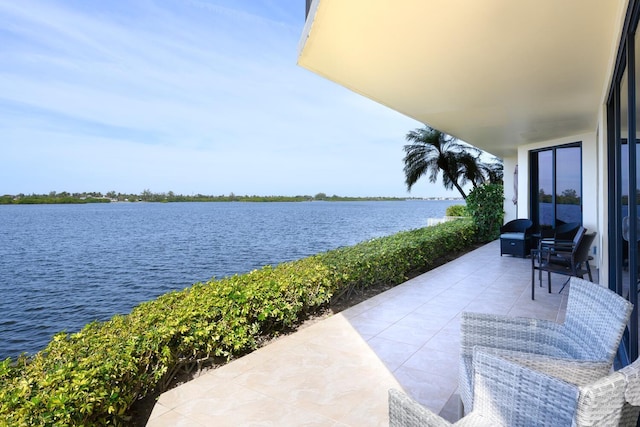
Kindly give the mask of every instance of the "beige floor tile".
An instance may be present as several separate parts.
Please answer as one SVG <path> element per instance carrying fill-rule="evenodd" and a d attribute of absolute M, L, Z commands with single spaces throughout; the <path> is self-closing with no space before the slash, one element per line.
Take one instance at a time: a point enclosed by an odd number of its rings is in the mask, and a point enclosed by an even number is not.
<path fill-rule="evenodd" d="M 461 296 L 459 299 L 450 295 L 440 295 L 422 306 L 416 311 L 427 312 L 432 316 L 437 315 L 445 315 L 450 318 L 460 311 L 470 302 L 474 299 L 472 296 Z"/>
<path fill-rule="evenodd" d="M 513 307 L 515 303 L 494 303 L 483 301 L 474 301 L 467 305 L 464 309 L 465 312 L 469 312 L 482 313 L 502 315 L 507 315 Z"/>
<path fill-rule="evenodd" d="M 390 303 L 381 304 L 363 312 L 358 316 L 353 319 L 367 319 L 374 320 L 378 322 L 385 322 L 390 324 L 396 322 L 404 317 L 415 309 L 415 307 L 408 307 L 389 302 Z"/>
<path fill-rule="evenodd" d="M 368 348 L 366 341 L 368 338 L 389 327 L 390 323 L 379 322 L 368 319 L 362 319 L 355 321 L 351 319 L 347 319 L 339 314 L 333 317 L 334 323 L 329 327 L 325 327 L 324 321 L 317 324 L 311 327 L 308 335 L 305 335 L 305 344 L 312 344 L 321 348 L 332 349 L 354 354 L 358 354 L 364 351 Z"/>
<path fill-rule="evenodd" d="M 245 389 L 231 387 L 225 389 L 225 395 L 222 399 L 211 396 L 201 397 L 179 407 L 175 411 L 182 414 L 188 418 L 206 426 L 259 426 L 334 425 L 334 421 L 317 413 L 302 410 L 293 406 L 264 395 Z"/>
<path fill-rule="evenodd" d="M 352 328 L 360 334 L 366 339 L 368 339 L 379 334 L 394 324 L 393 322 L 384 321 L 380 321 L 373 318 L 367 317 L 361 315 L 350 319 L 349 320 Z"/>
<path fill-rule="evenodd" d="M 446 420 L 452 423 L 454 423 L 459 420 L 460 416 L 461 408 L 461 402 L 459 393 L 454 393 L 445 404 L 444 408 L 440 411 L 439 415 Z"/>
<path fill-rule="evenodd" d="M 404 368 L 408 368 L 414 371 L 420 371 L 426 374 L 431 374 L 446 378 L 450 382 L 456 383 L 458 376 L 458 366 L 459 362 L 458 357 L 459 351 L 454 352 L 433 350 L 432 348 L 423 347 L 404 363 L 400 369 L 396 370 L 396 374 Z"/>
<path fill-rule="evenodd" d="M 400 385 L 395 381 L 379 381 L 374 378 L 365 378 L 360 389 L 343 390 L 338 394 L 320 396 L 316 399 L 301 404 L 303 408 L 308 408 L 349 426 L 388 426 L 388 389 L 393 388 L 399 389 Z M 365 395 L 362 390 L 368 390 Z"/>
<path fill-rule="evenodd" d="M 453 381 L 449 378 L 419 370 L 413 369 L 406 367 L 402 367 L 394 373 L 406 392 L 414 399 L 418 402 L 438 414 L 443 409 L 447 402 L 456 391 L 457 387 L 457 381 Z"/>
<path fill-rule="evenodd" d="M 171 409 L 164 406 L 161 403 L 157 402 L 154 407 L 149 417 L 149 420 L 152 420 L 161 416 L 165 414 L 171 410 Z"/>
<path fill-rule="evenodd" d="M 207 427 L 212 424 L 206 423 L 203 424 L 193 419 L 188 418 L 183 414 L 173 411 L 165 413 L 158 417 L 150 418 L 146 425 L 148 427 Z"/>
<path fill-rule="evenodd" d="M 174 409 L 179 406 L 203 395 L 206 395 L 213 386 L 214 385 L 204 386 L 195 381 L 189 381 L 162 394 L 158 399 L 158 403 L 168 409 Z M 224 385 L 224 381 L 220 381 L 220 385 Z M 207 378 L 211 378 L 209 375 Z"/>
<path fill-rule="evenodd" d="M 460 336 L 459 331 L 452 333 L 444 330 L 437 334 L 425 343 L 423 347 L 426 349 L 431 349 L 439 351 L 446 352 L 452 354 L 456 357 L 459 355 L 460 345 Z"/>
<path fill-rule="evenodd" d="M 380 338 L 398 343 L 402 343 L 416 345 L 420 347 L 435 335 L 442 330 L 442 327 L 434 326 L 427 321 L 423 321 L 417 324 L 409 325 L 396 323 L 383 331 L 375 337 Z"/>
<path fill-rule="evenodd" d="M 441 313 L 433 312 L 426 306 L 426 308 L 417 310 L 395 323 L 395 325 L 414 327 L 428 327 L 431 329 L 436 328 L 443 329 L 457 314 L 457 312 L 447 312 Z M 387 327 L 393 326 L 391 324 Z"/>
<path fill-rule="evenodd" d="M 375 337 L 368 341 L 369 344 L 375 353 L 391 372 L 395 371 L 401 366 L 423 346 L 418 342 L 412 344 L 394 341 L 378 337 Z"/>
<path fill-rule="evenodd" d="M 459 335 L 460 331 L 460 323 L 461 313 L 457 313 L 459 314 L 451 320 L 442 328 L 441 332 L 444 333 L 455 335 Z"/>

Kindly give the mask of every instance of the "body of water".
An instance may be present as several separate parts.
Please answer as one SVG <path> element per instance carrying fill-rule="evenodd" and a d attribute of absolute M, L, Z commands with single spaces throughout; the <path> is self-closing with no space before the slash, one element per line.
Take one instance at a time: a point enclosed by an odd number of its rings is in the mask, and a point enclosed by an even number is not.
<path fill-rule="evenodd" d="M 91 321 L 108 319 L 115 314 L 126 314 L 136 305 L 173 290 L 182 289 L 194 283 L 252 270 L 268 264 L 273 265 L 405 230 L 427 226 L 428 217 L 443 217 L 448 205 L 465 203 L 461 201 L 411 201 L 369 202 L 226 203 L 126 203 L 71 205 L 18 205 L 0 206 L 0 359 L 17 356 L 22 352 L 34 353 L 46 346 L 53 334 L 62 331 L 75 332 Z"/>

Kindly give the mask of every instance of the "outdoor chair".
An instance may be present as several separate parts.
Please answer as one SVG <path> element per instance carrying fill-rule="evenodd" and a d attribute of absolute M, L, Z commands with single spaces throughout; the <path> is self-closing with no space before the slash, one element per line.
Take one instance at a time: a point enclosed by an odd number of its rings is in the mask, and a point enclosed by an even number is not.
<path fill-rule="evenodd" d="M 475 347 L 484 347 L 507 354 L 514 359 L 525 359 L 540 364 L 535 368 L 552 374 L 549 370 L 562 369 L 564 364 L 580 361 L 594 362 L 590 369 L 606 373 L 611 367 L 633 307 L 627 300 L 604 287 L 572 276 L 564 323 L 531 318 L 502 316 L 498 315 L 463 312 L 461 320 L 461 353 L 459 373 L 459 389 L 464 411 L 469 412 L 473 407 L 473 352 Z"/>
<path fill-rule="evenodd" d="M 544 246 L 547 246 L 559 244 L 570 244 L 573 240 L 576 234 L 581 228 L 581 223 L 573 222 L 571 223 L 563 223 L 558 225 L 553 229 L 541 231 L 540 235 L 541 237 L 538 243 L 538 249 Z"/>
<path fill-rule="evenodd" d="M 587 274 L 591 282 L 593 279 L 589 263 L 591 257 L 589 254 L 591 246 L 595 238 L 596 233 L 582 233 L 583 229 L 581 228 L 576 235 L 572 245 L 561 243 L 555 245 L 543 246 L 540 249 L 531 251 L 532 277 L 532 300 L 535 296 L 535 286 L 534 284 L 535 270 L 538 270 L 540 286 L 542 286 L 542 272 L 546 270 L 548 281 L 548 292 L 551 293 L 551 273 L 582 278 Z M 561 293 L 568 282 L 568 279 L 563 285 L 560 291 Z"/>
<path fill-rule="evenodd" d="M 598 376 L 584 377 L 581 373 L 577 382 L 572 376 L 572 368 L 568 366 L 564 376 L 568 378 L 549 375 L 508 359 L 476 349 L 473 357 L 475 382 L 474 395 L 474 410 L 453 425 L 398 390 L 389 390 L 389 427 L 431 426 L 436 427 L 457 426 L 601 426 L 636 425 L 640 387 L 639 383 L 640 361 L 635 362 L 619 371 Z M 580 373 L 584 372 L 579 362 L 574 362 Z"/>
<path fill-rule="evenodd" d="M 532 284 L 534 280 L 534 273 L 537 268 L 536 263 L 541 264 L 541 253 L 548 251 L 553 251 L 555 246 L 564 251 L 570 251 L 576 246 L 586 231 L 586 228 L 579 226 L 573 235 L 572 240 L 568 241 L 564 240 L 558 240 L 556 245 L 554 245 L 556 242 L 555 238 L 551 238 L 541 239 L 538 243 L 537 249 L 531 249 L 532 273 Z M 542 287 L 542 271 L 538 270 L 540 285 Z M 534 289 L 532 289 L 532 299 L 534 299 Z M 551 291 L 549 285 L 549 293 Z"/>
<path fill-rule="evenodd" d="M 522 257 L 523 258 L 528 255 L 531 247 L 531 233 L 533 222 L 528 219 L 517 219 L 508 222 L 501 227 L 500 228 L 500 238 L 501 256 L 504 254 L 508 254 Z"/>
<path fill-rule="evenodd" d="M 625 403 L 622 410 L 621 419 L 619 425 L 621 427 L 637 427 L 640 416 L 640 370 L 637 366 L 638 361 L 619 371 L 624 374 L 627 382 L 627 386 L 625 394 Z M 635 369 L 630 368 L 635 365 Z"/>

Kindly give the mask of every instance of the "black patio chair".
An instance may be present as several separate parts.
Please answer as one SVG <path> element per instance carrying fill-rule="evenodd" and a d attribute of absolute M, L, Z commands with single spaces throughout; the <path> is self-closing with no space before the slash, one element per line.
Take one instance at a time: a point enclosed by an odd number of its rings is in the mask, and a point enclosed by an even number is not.
<path fill-rule="evenodd" d="M 569 276 L 567 280 L 563 285 L 559 292 L 563 290 L 571 276 L 582 278 L 587 274 L 591 282 L 593 280 L 589 262 L 592 258 L 589 253 L 590 248 L 595 238 L 596 233 L 585 233 L 585 229 L 581 227 L 575 237 L 574 242 L 571 246 L 564 244 L 553 246 L 546 246 L 532 250 L 531 254 L 532 260 L 532 299 L 534 299 L 535 287 L 535 270 L 547 272 L 548 282 L 548 292 L 551 293 L 551 273 L 559 274 Z M 540 287 L 542 284 L 542 278 L 540 273 L 539 275 Z"/>

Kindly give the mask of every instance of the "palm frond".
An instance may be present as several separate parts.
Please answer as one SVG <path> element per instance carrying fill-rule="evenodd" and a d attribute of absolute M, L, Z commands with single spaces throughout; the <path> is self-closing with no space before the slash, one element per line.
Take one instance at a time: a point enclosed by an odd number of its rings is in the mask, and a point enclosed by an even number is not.
<path fill-rule="evenodd" d="M 447 189 L 457 189 L 465 199 L 466 195 L 461 186 L 470 183 L 475 187 L 486 182 L 496 182 L 502 179 L 502 162 L 497 158 L 486 164 L 480 159 L 484 152 L 477 148 L 462 142 L 451 136 L 425 125 L 425 127 L 407 132 L 405 137 L 408 144 L 403 147 L 405 152 L 404 163 L 405 182 L 409 191 L 416 182 L 423 176 L 427 176 L 430 182 L 435 182 L 442 171 L 443 186 Z"/>

